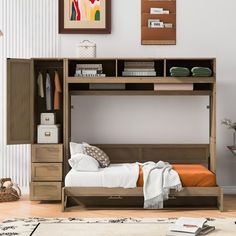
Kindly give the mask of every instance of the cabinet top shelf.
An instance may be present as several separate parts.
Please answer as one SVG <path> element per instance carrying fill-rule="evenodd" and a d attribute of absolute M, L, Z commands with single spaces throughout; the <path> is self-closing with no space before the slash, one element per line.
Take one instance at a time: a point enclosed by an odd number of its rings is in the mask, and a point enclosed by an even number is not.
<path fill-rule="evenodd" d="M 66 80 L 67 83 L 161 83 L 165 84 L 167 83 L 171 84 L 176 83 L 215 83 L 215 77 L 101 77 L 67 77 Z"/>
<path fill-rule="evenodd" d="M 120 95 L 129 96 L 141 96 L 139 95 L 148 96 L 156 95 L 163 96 L 167 96 L 165 95 L 172 96 L 209 96 L 213 93 L 212 92 L 208 90 L 204 91 L 152 91 L 138 90 L 134 91 L 124 90 L 85 90 L 72 90 L 71 92 L 70 90 L 70 95 L 73 95 L 78 96 L 76 95 L 84 96 L 82 95 L 89 96 L 100 96 L 98 95 L 105 96 L 116 96 Z"/>

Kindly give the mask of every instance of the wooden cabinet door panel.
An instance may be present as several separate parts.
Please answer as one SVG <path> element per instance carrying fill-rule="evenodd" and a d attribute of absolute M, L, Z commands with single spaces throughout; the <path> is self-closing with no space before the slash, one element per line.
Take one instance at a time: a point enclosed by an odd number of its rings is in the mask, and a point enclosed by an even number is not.
<path fill-rule="evenodd" d="M 31 60 L 16 59 L 8 59 L 7 64 L 7 144 L 28 144 L 33 143 L 34 121 L 34 89 L 33 68 Z"/>

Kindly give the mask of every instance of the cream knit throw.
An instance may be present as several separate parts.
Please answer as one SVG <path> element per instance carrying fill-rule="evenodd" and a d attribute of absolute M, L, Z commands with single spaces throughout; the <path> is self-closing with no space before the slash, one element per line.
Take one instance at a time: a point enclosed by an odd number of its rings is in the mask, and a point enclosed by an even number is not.
<path fill-rule="evenodd" d="M 160 161 L 157 163 L 151 162 L 147 162 L 143 164 L 144 182 L 143 190 L 144 196 L 144 208 L 151 209 L 158 209 L 163 208 L 163 201 L 168 199 L 170 189 L 176 189 L 174 190 L 179 191 L 182 189 L 182 185 L 178 174 L 175 170 L 173 170 L 171 165 L 166 162 Z"/>

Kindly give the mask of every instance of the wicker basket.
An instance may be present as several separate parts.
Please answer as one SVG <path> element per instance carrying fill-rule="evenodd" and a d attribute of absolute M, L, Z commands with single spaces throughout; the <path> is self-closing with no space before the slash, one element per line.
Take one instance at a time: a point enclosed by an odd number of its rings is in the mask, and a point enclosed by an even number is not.
<path fill-rule="evenodd" d="M 12 184 L 12 186 L 7 188 L 3 187 L 4 182 L 8 181 L 12 181 L 11 180 L 10 178 L 2 178 L 4 179 L 0 179 L 0 202 L 6 202 L 15 201 L 19 200 L 21 195 L 21 191 L 19 187 L 15 184 Z"/>

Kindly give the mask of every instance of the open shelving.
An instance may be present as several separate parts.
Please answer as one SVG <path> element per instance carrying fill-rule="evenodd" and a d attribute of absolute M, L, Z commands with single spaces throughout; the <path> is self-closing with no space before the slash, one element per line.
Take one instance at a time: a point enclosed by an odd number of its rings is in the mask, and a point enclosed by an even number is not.
<path fill-rule="evenodd" d="M 173 58 L 168 59 L 160 58 L 107 58 L 95 59 L 68 59 L 68 70 L 66 78 L 66 82 L 69 86 L 70 91 L 72 95 L 177 95 L 210 96 L 212 93 L 213 87 L 216 80 L 215 75 L 215 58 Z M 127 77 L 121 75 L 124 68 L 125 62 L 150 62 L 154 62 L 154 67 L 156 72 L 156 76 L 131 76 Z M 177 66 L 186 67 L 190 69 L 196 66 L 209 67 L 213 73 L 211 77 L 195 77 L 191 76 L 185 77 L 171 77 L 169 71 L 172 66 Z M 97 63 L 102 65 L 107 76 L 105 77 L 73 77 L 76 65 L 76 63 L 88 63 L 93 64 Z M 160 91 L 154 91 L 154 84 L 193 84 L 193 90 L 187 91 L 182 90 Z M 124 89 L 120 90 L 110 89 L 98 90 L 90 89 L 90 84 L 125 84 Z"/>

